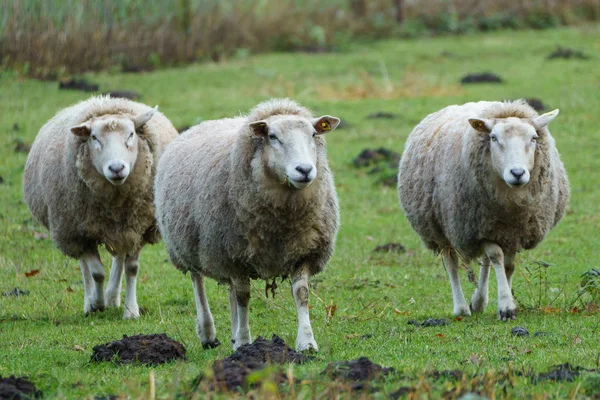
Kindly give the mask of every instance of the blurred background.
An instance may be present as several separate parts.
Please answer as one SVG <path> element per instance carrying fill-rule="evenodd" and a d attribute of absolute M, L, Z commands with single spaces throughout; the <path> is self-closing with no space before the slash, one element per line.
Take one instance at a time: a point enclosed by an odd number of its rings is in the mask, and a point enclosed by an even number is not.
<path fill-rule="evenodd" d="M 46 80 L 60 79 L 74 74 L 107 69 L 126 72 L 147 71 L 162 67 L 207 61 L 218 62 L 229 57 L 241 57 L 260 52 L 325 52 L 342 50 L 351 43 L 381 38 L 413 38 L 447 34 L 463 34 L 504 29 L 543 29 L 600 20 L 600 0 L 254 0 L 182 0 L 164 1 L 126 0 L 1 0 L 0 57 L 3 69 L 10 68 L 28 76 Z"/>

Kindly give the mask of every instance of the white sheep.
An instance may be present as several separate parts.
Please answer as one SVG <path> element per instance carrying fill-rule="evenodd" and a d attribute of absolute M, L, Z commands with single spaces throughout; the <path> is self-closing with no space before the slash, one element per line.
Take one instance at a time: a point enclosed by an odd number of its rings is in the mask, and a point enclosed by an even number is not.
<path fill-rule="evenodd" d="M 173 264 L 183 272 L 191 271 L 197 309 L 197 331 L 204 349 L 218 345 L 213 319 L 205 294 L 203 277 L 207 276 L 229 285 L 233 344 L 234 349 L 251 341 L 248 317 L 248 306 L 250 294 L 250 279 L 266 279 L 289 275 L 292 279 L 292 290 L 298 313 L 298 333 L 296 347 L 300 350 L 318 349 L 309 320 L 308 301 L 308 278 L 322 270 L 332 255 L 339 222 L 338 203 L 332 176 L 327 163 L 323 134 L 336 128 L 341 120 L 330 116 L 314 118 L 310 111 L 288 99 L 278 99 L 261 103 L 252 110 L 248 116 L 204 122 L 185 132 L 169 146 L 159 164 L 155 186 L 157 220 Z"/>
<path fill-rule="evenodd" d="M 100 96 L 94 97 L 62 110 L 42 127 L 33 144 L 26 163 L 23 179 L 25 201 L 36 218 L 49 229 L 54 244 L 67 256 L 79 259 L 85 289 L 84 310 L 85 314 L 111 306 L 119 307 L 122 276 L 125 269 L 127 283 L 124 318 L 138 318 L 139 312 L 136 295 L 136 282 L 139 252 L 146 243 L 156 243 L 160 238 L 154 217 L 153 182 L 157 162 L 168 143 L 178 135 L 176 130 L 165 116 L 145 105 L 127 100 Z M 112 268 L 105 296 L 103 290 L 105 274 L 97 247 L 103 243 L 113 256 Z"/>
<path fill-rule="evenodd" d="M 563 215 L 570 196 L 568 180 L 553 139 L 546 126 L 558 115 L 558 109 L 540 116 L 523 101 L 509 102 L 481 102 L 450 106 L 428 116 L 414 129 L 407 140 L 400 164 L 398 189 L 402 206 L 411 225 L 430 249 L 442 254 L 451 282 L 455 315 L 470 315 L 471 311 L 482 312 L 488 301 L 488 278 L 490 262 L 495 270 L 498 284 L 498 316 L 503 320 L 516 318 L 515 305 L 511 291 L 515 254 L 521 250 L 534 248 L 559 221 Z M 483 255 L 479 284 L 471 300 L 470 307 L 466 304 L 458 276 L 458 254 L 467 262 Z"/>

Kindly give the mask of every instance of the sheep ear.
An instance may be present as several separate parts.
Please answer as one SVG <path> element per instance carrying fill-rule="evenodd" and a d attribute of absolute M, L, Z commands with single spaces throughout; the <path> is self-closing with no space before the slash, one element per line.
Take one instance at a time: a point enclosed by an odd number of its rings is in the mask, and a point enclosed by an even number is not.
<path fill-rule="evenodd" d="M 158 110 L 158 106 L 155 106 L 154 108 L 144 113 L 138 115 L 132 118 L 136 131 L 137 130 L 147 123 L 154 115 Z"/>
<path fill-rule="evenodd" d="M 268 123 L 265 121 L 257 121 L 249 124 L 250 131 L 251 131 L 254 135 L 263 137 L 268 135 L 269 129 Z"/>
<path fill-rule="evenodd" d="M 555 117 L 559 114 L 559 109 L 556 109 L 552 111 L 541 115 L 535 118 L 533 121 L 534 124 L 537 129 L 541 129 L 545 127 L 551 122 L 553 121 Z"/>
<path fill-rule="evenodd" d="M 486 119 L 474 118 L 470 118 L 468 121 L 473 128 L 474 129 L 479 132 L 483 133 L 488 134 L 490 133 L 493 127 L 493 121 Z"/>
<path fill-rule="evenodd" d="M 75 135 L 81 138 L 88 138 L 91 132 L 91 125 L 90 120 L 79 125 L 74 126 L 71 128 L 71 132 Z"/>
<path fill-rule="evenodd" d="M 327 115 L 326 115 L 316 118 L 311 121 L 313 126 L 317 132 L 317 134 L 323 134 L 332 131 L 338 126 L 341 121 L 339 118 Z"/>

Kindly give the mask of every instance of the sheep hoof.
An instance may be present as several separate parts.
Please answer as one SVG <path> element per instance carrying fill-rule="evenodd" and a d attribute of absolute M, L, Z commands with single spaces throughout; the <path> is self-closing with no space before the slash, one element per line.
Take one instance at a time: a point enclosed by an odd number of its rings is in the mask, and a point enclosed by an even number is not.
<path fill-rule="evenodd" d="M 125 320 L 138 319 L 140 315 L 139 310 L 137 311 L 133 311 L 126 308 L 124 312 L 123 319 Z"/>
<path fill-rule="evenodd" d="M 94 305 L 94 304 L 89 303 L 84 305 L 84 312 L 85 316 L 88 316 L 92 314 L 97 312 L 101 312 L 105 310 L 105 308 L 104 304 L 98 304 Z"/>
<path fill-rule="evenodd" d="M 464 307 L 456 308 L 453 313 L 456 316 L 470 316 L 471 314 L 471 313 L 470 309 L 466 307 L 466 304 Z"/>
<path fill-rule="evenodd" d="M 506 310 L 499 310 L 498 313 L 498 319 L 502 321 L 506 321 L 515 320 L 516 318 L 516 309 L 508 309 Z"/>
<path fill-rule="evenodd" d="M 202 343 L 202 348 L 205 350 L 214 348 L 218 347 L 221 343 L 220 342 L 216 337 L 213 341 L 205 342 L 207 343 Z"/>
<path fill-rule="evenodd" d="M 120 296 L 110 295 L 112 294 L 106 293 L 105 292 L 106 303 L 106 307 L 108 308 L 112 307 L 116 307 L 116 308 L 120 307 L 121 301 Z"/>
<path fill-rule="evenodd" d="M 302 352 L 317 353 L 318 351 L 318 347 L 315 341 L 312 342 L 304 343 L 296 345 L 296 349 L 298 352 Z"/>
<path fill-rule="evenodd" d="M 470 311 L 473 313 L 478 313 L 483 312 L 487 304 L 484 302 L 471 302 L 469 306 Z"/>

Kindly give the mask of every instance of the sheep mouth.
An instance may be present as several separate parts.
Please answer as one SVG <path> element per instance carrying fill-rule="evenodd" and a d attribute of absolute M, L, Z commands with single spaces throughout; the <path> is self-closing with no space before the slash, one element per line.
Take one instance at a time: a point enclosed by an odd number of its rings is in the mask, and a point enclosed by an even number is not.
<path fill-rule="evenodd" d="M 111 184 L 115 186 L 119 186 L 123 184 L 125 182 L 126 178 L 126 177 L 119 176 L 115 176 L 113 177 L 107 178 L 107 179 Z"/>
<path fill-rule="evenodd" d="M 299 180 L 288 178 L 288 182 L 294 187 L 297 189 L 301 189 L 305 188 L 311 184 L 313 180 L 307 177 Z"/>

